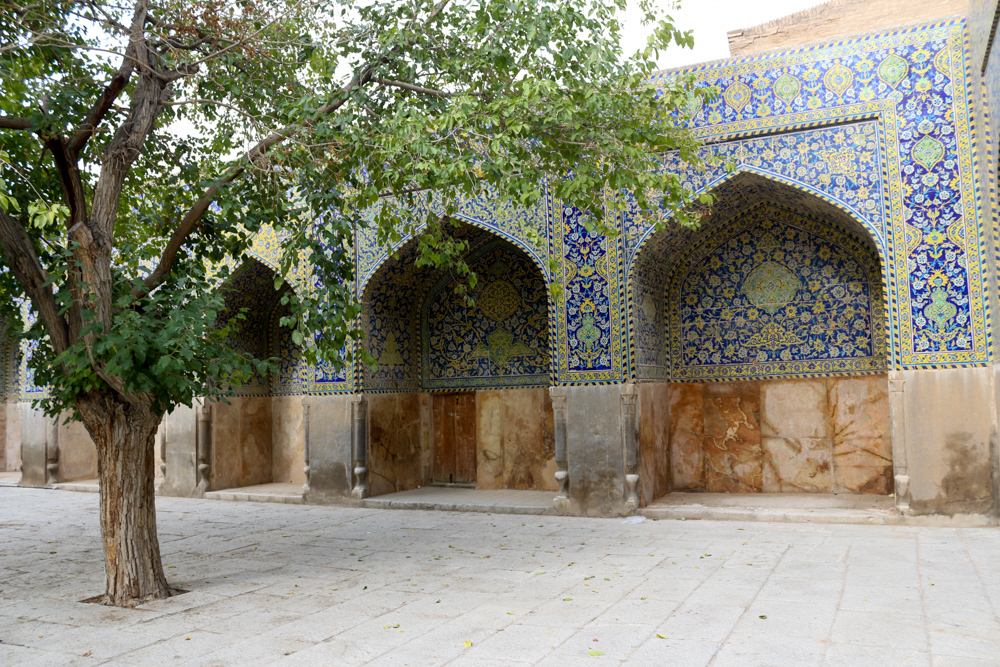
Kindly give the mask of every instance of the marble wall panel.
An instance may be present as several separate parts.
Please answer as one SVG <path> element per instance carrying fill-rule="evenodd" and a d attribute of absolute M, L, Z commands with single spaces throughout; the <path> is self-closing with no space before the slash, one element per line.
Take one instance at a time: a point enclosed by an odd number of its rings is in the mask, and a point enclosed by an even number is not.
<path fill-rule="evenodd" d="M 570 500 L 573 513 L 588 516 L 613 516 L 624 511 L 626 462 L 623 445 L 622 398 L 624 387 L 620 385 L 584 385 L 561 387 L 567 399 L 567 446 Z"/>
<path fill-rule="evenodd" d="M 706 384 L 703 389 L 704 429 L 705 490 L 709 492 L 725 492 L 744 493 L 759 492 L 762 488 L 762 454 L 759 421 L 760 402 L 759 393 L 759 383 L 752 382 Z"/>
<path fill-rule="evenodd" d="M 762 474 L 762 491 L 766 493 L 808 492 L 813 493 L 829 493 L 832 489 L 831 441 L 827 438 L 791 438 L 762 436 L 763 469 Z"/>
<path fill-rule="evenodd" d="M 49 421 L 41 411 L 33 408 L 30 402 L 23 402 L 19 404 L 22 413 L 21 418 L 21 441 L 22 473 L 19 486 L 43 486 L 47 483 L 46 474 L 46 454 L 48 439 Z"/>
<path fill-rule="evenodd" d="M 426 418 L 420 393 L 403 393 L 369 394 L 369 468 L 371 492 L 373 496 L 418 488 L 429 483 L 428 469 L 423 451 L 426 443 L 422 421 Z"/>
<path fill-rule="evenodd" d="M 507 488 L 507 478 L 504 462 L 503 416 L 504 410 L 502 390 L 483 390 L 476 392 L 477 432 L 477 488 L 490 490 Z"/>
<path fill-rule="evenodd" d="M 670 486 L 670 385 L 666 383 L 643 383 L 638 385 L 639 400 L 640 478 L 642 503 L 647 504 L 668 493 Z"/>
<path fill-rule="evenodd" d="M 240 448 L 240 406 L 243 399 L 235 397 L 230 399 L 228 404 L 219 402 L 212 405 L 212 454 L 211 487 L 213 491 L 239 486 L 240 471 L 242 467 L 242 460 Z"/>
<path fill-rule="evenodd" d="M 302 397 L 295 395 L 277 396 L 272 398 L 272 482 L 305 483 L 304 468 L 305 464 L 304 451 L 305 438 Z"/>
<path fill-rule="evenodd" d="M 669 433 L 670 490 L 705 491 L 704 436 L 704 417 L 702 392 L 703 384 L 670 384 L 669 389 L 668 409 Z"/>
<path fill-rule="evenodd" d="M 199 399 L 191 408 L 180 404 L 164 417 L 164 441 L 166 471 L 163 482 L 158 492 L 166 496 L 189 497 L 196 495 L 197 472 L 196 451 L 196 409 L 202 407 Z"/>
<path fill-rule="evenodd" d="M 547 387 L 521 389 L 483 390 L 476 392 L 477 430 L 477 489 L 559 490 L 554 474 L 557 469 L 554 458 L 553 414 Z"/>
<path fill-rule="evenodd" d="M 792 379 L 761 382 L 761 425 L 763 464 L 762 491 L 767 493 L 788 492 L 831 492 L 832 447 L 828 414 L 827 383 L 825 379 Z"/>
<path fill-rule="evenodd" d="M 646 401 L 667 406 L 669 426 L 669 460 L 661 464 L 646 454 L 655 440 L 656 414 L 640 410 L 640 435 L 643 454 L 642 485 L 655 488 L 661 470 L 669 470 L 671 491 L 856 493 L 885 494 L 893 492 L 890 430 L 886 374 L 840 378 L 766 380 L 757 382 L 670 384 L 668 399 L 654 398 L 653 384 L 640 385 L 640 406 L 646 406 Z"/>
<path fill-rule="evenodd" d="M 58 431 L 59 461 L 58 480 L 64 482 L 96 478 L 98 474 L 97 454 L 96 447 L 83 424 L 79 422 L 64 423 L 65 416 L 61 416 L 55 427 Z"/>
<path fill-rule="evenodd" d="M 240 417 L 240 429 L 242 462 L 240 483 L 244 486 L 272 482 L 272 414 L 271 397 L 247 397 L 243 399 Z"/>
<path fill-rule="evenodd" d="M 834 492 L 885 494 L 893 492 L 893 478 L 887 376 L 876 375 L 862 377 L 829 379 L 829 410 L 833 451 L 833 488 Z"/>
<path fill-rule="evenodd" d="M 890 436 L 887 375 L 868 375 L 843 378 L 799 379 L 693 384 L 670 384 L 668 400 L 655 399 L 669 407 L 669 462 L 656 464 L 644 453 L 642 485 L 656 486 L 658 469 L 670 470 L 670 491 L 851 493 L 887 494 L 892 492 L 892 445 Z M 655 419 L 640 411 L 640 436 L 644 452 L 655 439 Z"/>
<path fill-rule="evenodd" d="M 271 452 L 272 436 L 271 397 L 230 397 L 230 404 L 216 403 L 212 405 L 212 490 L 218 490 L 241 487 L 272 482 L 272 466 Z"/>
<path fill-rule="evenodd" d="M 547 386 L 527 389 L 503 389 L 503 433 L 504 465 L 508 489 L 558 491 L 558 486 L 554 474 L 557 469 L 554 459 L 554 435 L 553 414 Z"/>

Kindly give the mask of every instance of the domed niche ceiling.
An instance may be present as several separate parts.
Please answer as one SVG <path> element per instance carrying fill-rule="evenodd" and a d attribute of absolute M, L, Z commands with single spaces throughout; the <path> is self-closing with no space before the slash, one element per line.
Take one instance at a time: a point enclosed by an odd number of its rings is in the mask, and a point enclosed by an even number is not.
<path fill-rule="evenodd" d="M 738 380 L 811 375 L 855 375 L 884 371 L 886 362 L 885 321 L 881 272 L 877 253 L 867 231 L 845 213 L 814 196 L 755 175 L 742 174 L 716 190 L 717 202 L 698 230 L 669 228 L 650 240 L 638 259 L 632 282 L 636 339 L 636 374 L 640 379 L 703 380 Z"/>

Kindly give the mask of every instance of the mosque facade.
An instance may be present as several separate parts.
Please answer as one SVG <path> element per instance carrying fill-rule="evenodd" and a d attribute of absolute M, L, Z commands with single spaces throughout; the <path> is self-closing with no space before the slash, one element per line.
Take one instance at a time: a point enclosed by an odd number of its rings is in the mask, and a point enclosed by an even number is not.
<path fill-rule="evenodd" d="M 609 217 L 616 236 L 591 234 L 574 204 L 547 195 L 530 210 L 488 194 L 465 200 L 454 217 L 478 281 L 468 298 L 455 293 L 455 277 L 417 264 L 415 240 L 408 236 L 388 250 L 366 229 L 355 234 L 355 293 L 362 305 L 363 343 L 378 365 L 308 366 L 278 324 L 283 309 L 272 287 L 280 239 L 264 228 L 227 290 L 228 305 L 251 311 L 235 345 L 282 360 L 278 373 L 256 379 L 227 403 L 180 407 L 166 418 L 158 440 L 162 495 L 197 495 L 264 484 L 301 484 L 305 502 L 356 502 L 434 485 L 547 492 L 555 513 L 620 516 L 674 492 L 890 495 L 903 514 L 994 517 L 1000 512 L 998 270 L 995 119 L 1000 116 L 1000 57 L 994 47 L 998 0 L 919 2 L 837 0 L 776 22 L 730 33 L 733 58 L 655 75 L 654 82 L 685 74 L 722 94 L 692 111 L 694 128 L 711 160 L 704 170 L 689 171 L 677 160 L 671 167 L 694 192 L 716 195 L 699 228 L 653 227 L 632 208 Z M 34 386 L 21 352 L 7 340 L 0 377 L 6 408 L 1 435 L 7 469 L 22 468 L 22 484 L 44 484 L 93 475 L 82 429 L 48 423 L 29 406 L 44 389 Z"/>

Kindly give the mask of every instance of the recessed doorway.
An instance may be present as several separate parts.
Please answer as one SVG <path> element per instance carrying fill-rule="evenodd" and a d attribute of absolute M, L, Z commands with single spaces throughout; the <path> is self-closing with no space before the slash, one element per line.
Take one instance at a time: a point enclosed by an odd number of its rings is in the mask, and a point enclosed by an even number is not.
<path fill-rule="evenodd" d="M 476 441 L 476 401 L 474 392 L 457 392 L 433 395 L 433 435 L 434 459 L 433 480 L 435 484 L 446 484 L 475 485 L 477 472 Z"/>

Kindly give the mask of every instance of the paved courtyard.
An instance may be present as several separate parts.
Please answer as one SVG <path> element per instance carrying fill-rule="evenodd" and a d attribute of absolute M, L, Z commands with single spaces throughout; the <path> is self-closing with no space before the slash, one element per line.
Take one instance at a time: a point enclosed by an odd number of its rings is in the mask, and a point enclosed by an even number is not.
<path fill-rule="evenodd" d="M 158 498 L 161 544 L 170 582 L 191 592 L 129 611 L 78 602 L 103 590 L 96 494 L 0 487 L 0 665 L 497 665 L 501 664 L 725 666 L 792 665 L 979 667 L 1000 665 L 1000 529 L 813 525 L 692 521 L 650 521 L 630 526 L 621 520 L 324 507 Z"/>

